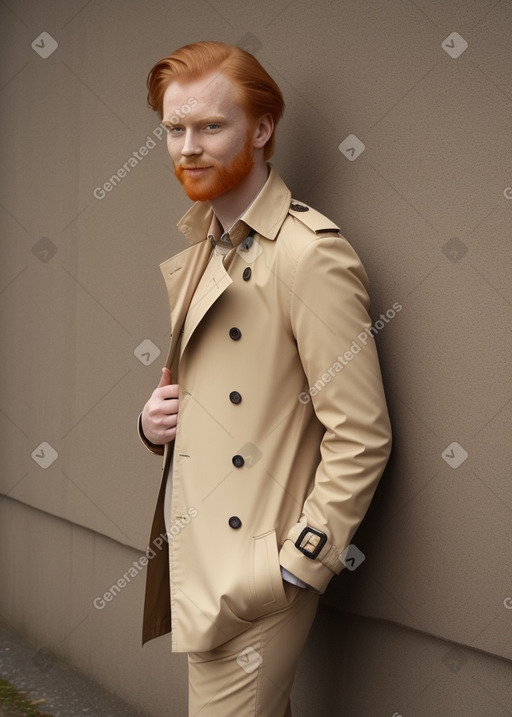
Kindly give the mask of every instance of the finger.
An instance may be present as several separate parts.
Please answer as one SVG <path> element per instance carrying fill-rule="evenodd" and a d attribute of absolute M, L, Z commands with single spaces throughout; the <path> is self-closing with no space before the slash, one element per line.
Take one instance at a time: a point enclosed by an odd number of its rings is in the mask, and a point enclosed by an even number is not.
<path fill-rule="evenodd" d="M 164 418 L 166 419 L 162 421 L 161 428 L 164 432 L 176 428 L 178 420 L 177 414 L 170 414 Z"/>
<path fill-rule="evenodd" d="M 161 400 L 165 400 L 166 402 L 170 399 L 178 399 L 179 395 L 179 386 L 176 384 L 172 384 L 168 386 L 164 386 L 155 390 L 154 395 L 156 399 Z M 170 409 L 169 406 L 165 406 L 164 411 L 169 413 Z"/>
<path fill-rule="evenodd" d="M 172 381 L 171 372 L 169 368 L 165 367 L 163 368 L 162 369 L 162 374 L 158 385 L 157 388 L 160 388 L 169 385 L 171 385 Z"/>
<path fill-rule="evenodd" d="M 162 396 L 163 402 L 159 403 L 155 408 L 155 416 L 159 418 L 165 418 L 169 416 L 178 414 L 178 410 L 179 402 L 177 398 L 173 397 L 168 397 Z"/>
<path fill-rule="evenodd" d="M 173 440 L 176 434 L 177 428 L 177 415 L 168 416 L 166 420 L 162 422 L 158 430 L 159 440 L 165 443 Z"/>

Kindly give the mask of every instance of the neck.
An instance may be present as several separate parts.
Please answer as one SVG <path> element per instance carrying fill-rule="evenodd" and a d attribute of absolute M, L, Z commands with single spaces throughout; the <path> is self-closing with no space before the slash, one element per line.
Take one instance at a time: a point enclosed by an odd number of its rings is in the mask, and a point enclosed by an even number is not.
<path fill-rule="evenodd" d="M 264 161 L 256 162 L 248 176 L 238 185 L 228 192 L 215 199 L 209 201 L 217 218 L 222 226 L 224 231 L 228 231 L 238 218 L 254 199 L 261 190 L 266 182 L 268 177 L 269 171 L 268 167 Z"/>

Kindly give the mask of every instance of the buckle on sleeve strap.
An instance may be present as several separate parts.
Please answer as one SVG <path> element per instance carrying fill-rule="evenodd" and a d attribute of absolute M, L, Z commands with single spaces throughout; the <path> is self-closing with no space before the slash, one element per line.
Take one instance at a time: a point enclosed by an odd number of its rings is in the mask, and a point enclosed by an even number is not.
<path fill-rule="evenodd" d="M 295 547 L 307 557 L 314 560 L 319 554 L 327 541 L 327 534 L 310 527 L 304 528 L 295 542 Z"/>

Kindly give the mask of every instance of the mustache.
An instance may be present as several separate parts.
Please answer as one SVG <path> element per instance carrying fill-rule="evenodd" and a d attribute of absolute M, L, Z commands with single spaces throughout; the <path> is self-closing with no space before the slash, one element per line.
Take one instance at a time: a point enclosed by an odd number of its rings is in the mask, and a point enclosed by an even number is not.
<path fill-rule="evenodd" d="M 181 163 L 176 164 L 176 168 L 185 170 L 188 169 L 195 169 L 211 167 L 213 163 L 183 163 L 179 162 Z"/>

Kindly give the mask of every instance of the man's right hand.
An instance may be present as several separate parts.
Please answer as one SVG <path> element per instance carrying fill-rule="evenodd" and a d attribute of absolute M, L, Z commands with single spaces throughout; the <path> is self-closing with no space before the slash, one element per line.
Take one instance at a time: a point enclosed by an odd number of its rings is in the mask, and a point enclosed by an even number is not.
<path fill-rule="evenodd" d="M 167 368 L 163 368 L 160 382 L 143 409 L 141 420 L 143 433 L 147 440 L 156 445 L 161 445 L 173 441 L 176 435 L 177 424 L 179 386 L 172 383 L 171 371 Z"/>

